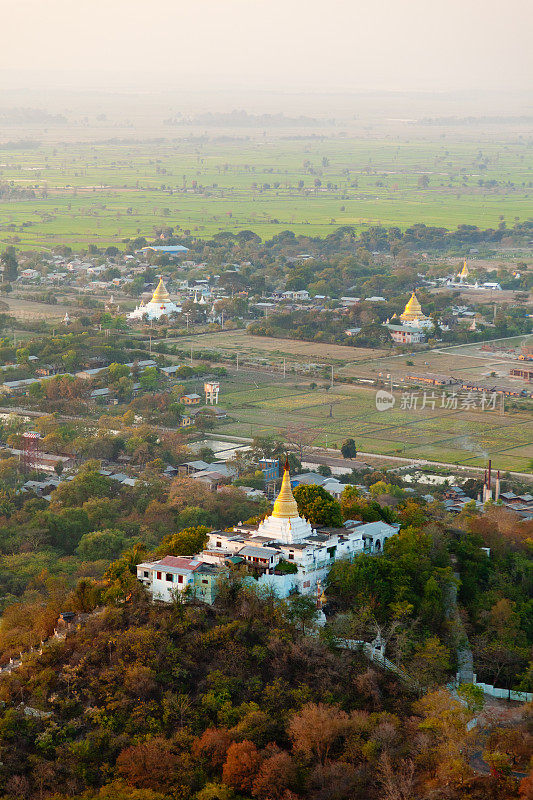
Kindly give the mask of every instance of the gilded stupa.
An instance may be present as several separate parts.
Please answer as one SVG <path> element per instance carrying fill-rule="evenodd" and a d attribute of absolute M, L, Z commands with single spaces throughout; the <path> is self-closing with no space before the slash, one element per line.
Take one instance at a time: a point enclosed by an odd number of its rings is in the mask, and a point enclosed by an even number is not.
<path fill-rule="evenodd" d="M 285 463 L 281 489 L 274 503 L 272 514 L 260 523 L 256 535 L 287 544 L 297 543 L 306 539 L 315 532 L 310 523 L 305 519 L 299 516 L 298 507 L 291 488 L 290 473 L 287 459 Z"/>
<path fill-rule="evenodd" d="M 177 306 L 171 299 L 162 277 L 161 276 L 159 282 L 149 302 L 145 304 L 142 300 L 135 310 L 128 315 L 128 319 L 141 319 L 156 320 L 165 315 L 167 316 L 172 314 L 181 312 L 181 307 Z"/>
<path fill-rule="evenodd" d="M 414 290 L 404 310 L 400 317 L 403 325 L 410 327 L 432 327 L 432 322 L 428 317 L 424 315 L 422 309 Z"/>
<path fill-rule="evenodd" d="M 158 285 L 154 292 L 150 302 L 155 303 L 160 303 L 170 301 L 170 296 L 163 281 L 161 276 Z"/>
<path fill-rule="evenodd" d="M 469 276 L 469 271 L 468 269 L 466 260 L 465 259 L 463 267 L 458 277 L 460 282 L 462 282 L 466 280 Z"/>
<path fill-rule="evenodd" d="M 297 504 L 293 494 L 291 486 L 288 458 L 285 463 L 284 472 L 280 491 L 275 501 L 272 516 L 278 519 L 287 519 L 299 517 Z"/>

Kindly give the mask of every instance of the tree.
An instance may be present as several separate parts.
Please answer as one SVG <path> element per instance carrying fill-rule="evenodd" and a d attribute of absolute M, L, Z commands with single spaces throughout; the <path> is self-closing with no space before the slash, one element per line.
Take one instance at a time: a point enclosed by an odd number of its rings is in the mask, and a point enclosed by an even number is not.
<path fill-rule="evenodd" d="M 341 453 L 344 459 L 355 459 L 357 456 L 357 450 L 355 442 L 353 438 L 349 438 L 344 440 L 341 446 Z"/>
<path fill-rule="evenodd" d="M 286 752 L 280 751 L 265 759 L 261 765 L 253 783 L 252 792 L 253 796 L 261 800 L 283 800 L 286 796 L 287 791 L 296 779 L 296 769 L 290 755 Z"/>
<path fill-rule="evenodd" d="M 414 762 L 410 759 L 405 759 L 398 765 L 392 763 L 389 755 L 385 752 L 381 758 L 378 771 L 379 778 L 383 792 L 382 796 L 382 800 L 412 800 L 415 783 L 415 767 Z"/>
<path fill-rule="evenodd" d="M 153 391 L 157 390 L 159 383 L 159 376 L 158 372 L 157 367 L 153 366 L 154 367 L 148 367 L 144 369 L 139 378 L 140 383 L 142 388 L 147 391 Z"/>
<path fill-rule="evenodd" d="M 432 636 L 424 642 L 417 645 L 415 649 L 414 655 L 409 665 L 409 672 L 418 683 L 424 687 L 432 687 L 444 683 L 449 669 L 449 654 L 447 648 L 442 645 L 437 636 Z"/>
<path fill-rule="evenodd" d="M 302 425 L 293 425 L 286 428 L 285 439 L 287 443 L 295 447 L 298 453 L 300 461 L 303 459 L 304 454 L 318 437 L 319 433 L 313 429 Z"/>
<path fill-rule="evenodd" d="M 309 761 L 316 761 L 323 766 L 326 762 L 334 745 L 349 731 L 349 718 L 347 714 L 336 706 L 331 706 L 321 703 L 307 703 L 300 711 L 293 715 L 290 722 L 288 731 L 296 752 L 301 753 L 304 758 Z"/>
<path fill-rule="evenodd" d="M 291 599 L 288 609 L 290 619 L 301 627 L 301 632 L 305 635 L 307 629 L 313 627 L 318 615 L 315 601 L 311 596 L 300 595 Z"/>
<path fill-rule="evenodd" d="M 158 555 L 189 556 L 194 555 L 203 550 L 206 544 L 209 530 L 206 526 L 201 525 L 196 527 L 185 528 L 177 533 L 168 535 L 163 539 L 156 552 Z"/>
<path fill-rule="evenodd" d="M 261 436 L 255 436 L 252 441 L 252 456 L 257 460 L 264 458 L 271 458 L 280 457 L 284 452 L 282 439 L 280 438 L 273 433 Z"/>
<path fill-rule="evenodd" d="M 201 526 L 211 529 L 214 523 L 214 515 L 208 511 L 197 506 L 187 506 L 181 511 L 179 513 L 176 518 L 176 527 L 179 531 L 183 531 L 185 529 L 197 528 Z"/>
<path fill-rule="evenodd" d="M 116 558 L 124 547 L 125 541 L 125 536 L 123 532 L 119 530 L 107 529 L 105 530 L 92 532 L 83 535 L 77 548 L 78 555 L 82 558 L 91 561 Z"/>
<path fill-rule="evenodd" d="M 111 496 L 117 492 L 117 488 L 110 479 L 105 476 L 101 475 L 95 467 L 95 462 L 88 462 L 84 463 L 84 466 L 72 480 L 62 482 L 53 493 L 51 507 L 62 506 L 79 506 L 91 498 L 103 498 Z"/>
<path fill-rule="evenodd" d="M 123 377 L 129 378 L 130 374 L 130 368 L 124 364 L 120 364 L 115 362 L 109 365 L 107 369 L 109 383 L 112 384 L 118 383 L 119 379 Z"/>
<path fill-rule="evenodd" d="M 318 525 L 328 527 L 340 527 L 342 523 L 340 504 L 321 486 L 301 484 L 295 488 L 294 494 L 298 507 L 299 514 L 307 519 L 314 525 Z"/>
<path fill-rule="evenodd" d="M 171 748 L 170 742 L 162 737 L 155 737 L 139 744 L 128 747 L 122 750 L 117 759 L 117 766 L 119 774 L 130 784 L 138 788 L 155 789 L 165 789 L 170 787 L 177 776 L 174 771 L 177 765 L 177 759 Z"/>
<path fill-rule="evenodd" d="M 207 463 L 212 463 L 217 460 L 215 452 L 211 448 L 207 447 L 201 447 L 197 454 L 199 459 L 204 461 Z"/>
<path fill-rule="evenodd" d="M 439 689 L 426 695 L 415 704 L 415 711 L 422 717 L 419 727 L 421 731 L 427 733 L 430 738 L 427 745 L 428 755 L 433 758 L 434 765 L 441 777 L 449 779 L 450 775 L 463 776 L 467 768 L 465 756 L 466 746 L 469 736 L 466 724 L 475 716 L 458 700 L 454 699 L 446 689 Z"/>
<path fill-rule="evenodd" d="M 203 734 L 194 740 L 192 747 L 192 753 L 195 758 L 200 758 L 205 760 L 206 769 L 210 772 L 221 769 L 226 759 L 227 752 L 232 740 L 227 728 L 221 727 L 217 728 L 211 727 L 204 730 Z"/>
<path fill-rule="evenodd" d="M 18 263 L 14 246 L 8 246 L 4 252 L 0 257 L 0 263 L 2 264 L 3 280 L 6 283 L 10 283 L 15 280 L 16 280 L 18 271 Z"/>
<path fill-rule="evenodd" d="M 483 690 L 481 687 L 471 683 L 463 683 L 458 687 L 457 692 L 458 696 L 466 703 L 470 712 L 477 714 L 484 708 L 484 695 Z"/>
<path fill-rule="evenodd" d="M 243 740 L 245 741 L 231 744 L 228 749 L 227 754 L 222 773 L 224 783 L 230 786 L 237 791 L 250 794 L 261 762 L 261 757 L 255 745 L 251 741 Z"/>
<path fill-rule="evenodd" d="M 16 351 L 16 360 L 18 365 L 23 366 L 27 366 L 29 363 L 29 357 L 30 353 L 28 348 L 18 348 Z"/>
<path fill-rule="evenodd" d="M 209 411 L 205 411 L 202 413 L 196 414 L 195 419 L 195 425 L 198 430 L 204 431 L 211 430 L 215 427 L 216 421 L 216 417 L 214 412 Z"/>
<path fill-rule="evenodd" d="M 87 514 L 80 508 L 69 507 L 61 509 L 56 513 L 50 509 L 39 515 L 39 521 L 47 528 L 49 539 L 52 545 L 59 548 L 65 552 L 71 553 L 75 550 L 83 535 L 89 532 L 91 526 Z"/>

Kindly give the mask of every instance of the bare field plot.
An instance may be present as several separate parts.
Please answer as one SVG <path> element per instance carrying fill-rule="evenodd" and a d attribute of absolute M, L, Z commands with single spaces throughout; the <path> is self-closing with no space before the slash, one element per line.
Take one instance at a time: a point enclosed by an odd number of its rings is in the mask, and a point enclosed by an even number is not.
<path fill-rule="evenodd" d="M 53 305 L 46 304 L 20 298 L 3 297 L 1 301 L 6 303 L 9 307 L 8 313 L 18 319 L 43 320 L 47 320 L 62 319 L 67 311 L 71 310 L 69 306 L 61 304 Z"/>
<path fill-rule="evenodd" d="M 471 346 L 467 349 L 459 347 L 452 349 L 428 351 L 399 356 L 393 355 L 357 363 L 349 364 L 338 369 L 338 374 L 343 376 L 376 379 L 381 372 L 382 377 L 390 375 L 395 383 L 402 382 L 410 375 L 420 375 L 431 372 L 453 377 L 459 380 L 490 381 L 494 377 L 496 384 L 503 378 L 506 385 L 523 385 L 523 382 L 508 377 L 510 369 L 521 362 L 511 358 L 484 351 L 478 346 Z M 442 391 L 442 387 L 435 387 L 434 391 L 437 395 Z M 491 373 L 496 373 L 495 377 Z"/>
<path fill-rule="evenodd" d="M 386 355 L 386 351 L 366 348 L 359 348 L 333 344 L 267 337 L 253 336 L 242 330 L 236 331 L 222 331 L 199 335 L 182 337 L 174 341 L 178 344 L 188 348 L 192 345 L 195 349 L 216 350 L 222 353 L 237 353 L 241 356 L 278 359 L 280 362 L 284 357 L 289 360 L 302 362 L 302 360 L 327 365 L 332 361 L 346 363 L 353 361 L 373 359 Z"/>

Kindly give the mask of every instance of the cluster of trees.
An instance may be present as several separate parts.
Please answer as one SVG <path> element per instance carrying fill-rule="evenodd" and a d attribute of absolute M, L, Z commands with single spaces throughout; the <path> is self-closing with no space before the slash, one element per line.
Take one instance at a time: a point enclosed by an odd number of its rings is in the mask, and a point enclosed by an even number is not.
<path fill-rule="evenodd" d="M 457 561 L 461 577 L 459 600 L 466 613 L 466 626 L 473 652 L 479 679 L 501 686 L 531 686 L 533 679 L 533 664 L 531 660 L 531 648 L 533 641 L 533 588 L 531 566 L 531 539 L 533 532 L 533 523 L 519 521 L 516 516 L 502 507 L 493 504 L 485 514 L 469 516 L 464 522 L 465 534 L 451 543 L 450 549 Z M 490 548 L 490 556 L 485 552 L 484 547 Z"/>
<path fill-rule="evenodd" d="M 0 659 L 5 659 L 48 635 L 65 599 L 79 577 L 101 578 L 112 560 L 124 552 L 135 551 L 145 556 L 173 536 L 184 530 L 199 526 L 224 527 L 266 512 L 268 503 L 251 500 L 237 487 L 229 486 L 214 494 L 203 484 L 187 479 L 169 480 L 160 476 L 160 464 L 148 461 L 134 486 L 125 486 L 100 473 L 97 461 L 87 461 L 72 480 L 62 482 L 52 494 L 50 502 L 18 491 L 21 481 L 16 465 L 6 460 L 0 463 L 0 584 L 4 614 L 0 635 Z M 191 539 L 186 537 L 171 540 L 172 547 L 192 556 L 201 547 L 191 550 Z M 150 442 L 129 442 L 129 447 L 142 451 Z"/>
<path fill-rule="evenodd" d="M 5 799 L 36 796 L 65 800 L 167 800 L 178 797 L 188 800 L 252 798 L 259 800 L 362 800 L 428 798 L 442 785 L 449 800 L 507 799 L 519 797 L 516 782 L 507 776 L 511 761 L 498 748 L 509 748 L 510 740 L 492 742 L 491 758 L 498 766 L 489 777 L 474 776 L 467 761 L 477 744 L 466 727 L 479 708 L 479 696 L 465 687 L 465 705 L 440 688 L 419 698 L 390 674 L 369 666 L 360 655 L 330 647 L 327 642 L 305 636 L 285 603 L 231 580 L 223 587 L 215 609 L 177 605 L 154 609 L 139 590 L 125 603 L 112 605 L 92 615 L 65 642 L 46 648 L 1 681 L 0 740 L 3 759 L 0 788 Z M 24 714 L 22 705 L 43 710 L 44 714 Z"/>
<path fill-rule="evenodd" d="M 504 243 L 526 244 L 531 230 L 531 223 L 526 222 L 507 228 L 482 230 L 474 226 L 460 226 L 454 231 L 416 224 L 403 232 L 398 228 L 371 227 L 359 234 L 348 225 L 323 238 L 295 235 L 291 230 L 284 231 L 265 241 L 251 231 L 242 231 L 236 234 L 226 231 L 205 240 L 188 235 L 180 237 L 178 228 L 164 230 L 169 243 L 186 245 L 189 249 L 186 258 L 205 265 L 186 272 L 188 279 L 210 276 L 214 266 L 219 274 L 218 284 L 234 296 L 244 291 L 250 298 L 283 286 L 288 290 L 306 289 L 313 295 L 320 294 L 335 298 L 348 294 L 363 296 L 382 294 L 394 297 L 411 290 L 419 281 L 420 267 L 416 254 L 422 252 L 466 254 L 473 245 L 489 248 Z M 148 256 L 152 266 L 129 287 L 134 296 L 141 292 L 146 281 L 153 281 L 156 269 L 163 268 L 168 277 L 183 277 L 179 258 L 153 253 Z M 511 281 L 516 288 L 529 288 L 531 277 L 525 268 L 522 278 L 516 279 L 509 273 L 500 275 L 498 279 Z M 246 306 L 246 298 L 241 296 L 235 306 L 232 300 L 228 307 L 226 316 L 240 317 Z M 422 268 L 431 277 L 449 274 L 449 264 L 426 266 Z M 147 243 L 138 239 L 128 244 L 134 249 Z M 310 253 L 314 257 L 304 261 L 299 258 L 302 253 Z M 190 311 L 196 313 L 199 306 L 191 306 Z"/>

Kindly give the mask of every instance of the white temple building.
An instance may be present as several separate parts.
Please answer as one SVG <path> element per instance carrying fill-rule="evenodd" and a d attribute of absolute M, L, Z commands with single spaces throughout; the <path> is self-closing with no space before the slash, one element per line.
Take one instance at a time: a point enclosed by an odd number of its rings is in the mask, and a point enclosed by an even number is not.
<path fill-rule="evenodd" d="M 501 291 L 502 289 L 500 284 L 496 282 L 484 282 L 480 284 L 476 279 L 475 284 L 469 281 L 470 275 L 466 260 L 465 260 L 461 271 L 455 276 L 447 280 L 446 286 L 466 290 L 490 290 Z"/>
<path fill-rule="evenodd" d="M 219 577 L 228 573 L 230 565 L 245 567 L 248 573 L 246 579 L 253 585 L 269 587 L 282 599 L 300 593 L 321 596 L 323 583 L 332 565 L 339 559 L 352 559 L 361 553 L 380 554 L 387 539 L 397 534 L 400 526 L 379 521 L 368 523 L 350 520 L 341 528 L 314 528 L 310 522 L 299 515 L 296 501 L 292 492 L 289 469 L 286 463 L 280 492 L 274 504 L 272 514 L 254 526 L 237 525 L 230 531 L 214 531 L 209 534 L 207 548 L 192 558 L 167 556 L 159 561 L 142 563 L 137 566 L 137 576 L 155 600 L 172 602 L 177 592 L 188 591 L 208 603 L 214 602 Z"/>
<path fill-rule="evenodd" d="M 171 299 L 162 278 L 161 277 L 159 283 L 150 300 L 146 305 L 143 300 L 127 317 L 133 320 L 138 319 L 157 320 L 162 317 L 181 312 L 181 306 L 176 305 Z"/>
<path fill-rule="evenodd" d="M 299 515 L 296 501 L 292 492 L 289 469 L 286 463 L 280 492 L 274 504 L 272 514 L 255 526 L 236 525 L 232 531 L 215 531 L 209 534 L 208 546 L 199 557 L 205 562 L 222 565 L 229 559 L 240 559 L 255 573 L 258 585 L 270 586 L 279 597 L 287 597 L 293 594 L 314 594 L 323 582 L 334 562 L 345 558 L 350 559 L 362 553 L 377 553 L 382 552 L 385 540 L 398 533 L 399 525 L 390 525 L 382 521 L 369 523 L 353 521 L 339 529 L 325 528 L 314 528 L 310 522 Z M 277 569 L 281 561 L 294 565 L 293 571 L 288 573 L 283 569 Z"/>

